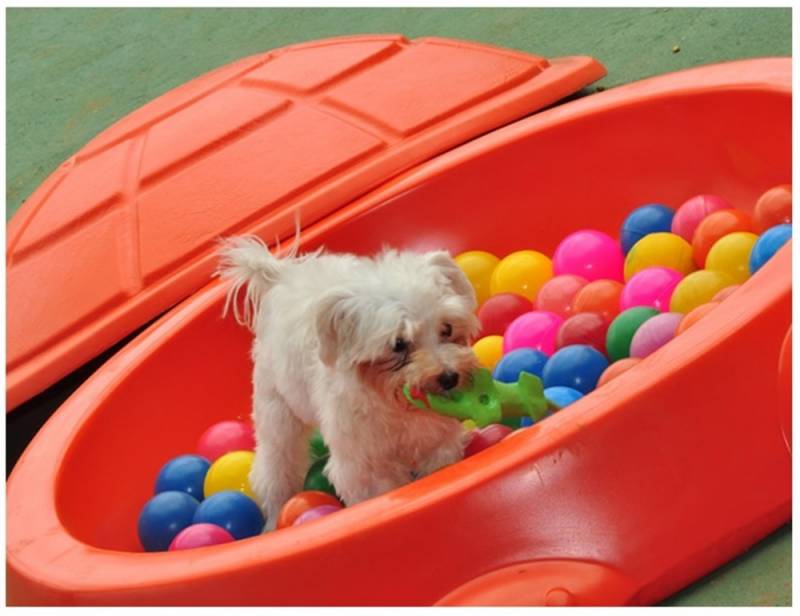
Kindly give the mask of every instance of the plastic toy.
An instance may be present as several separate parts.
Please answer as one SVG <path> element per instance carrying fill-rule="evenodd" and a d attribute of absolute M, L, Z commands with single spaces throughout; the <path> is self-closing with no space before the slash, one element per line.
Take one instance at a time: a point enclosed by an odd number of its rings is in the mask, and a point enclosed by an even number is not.
<path fill-rule="evenodd" d="M 216 460 L 210 467 L 205 477 L 203 492 L 206 498 L 217 493 L 228 490 L 237 490 L 254 499 L 248 477 L 253 461 L 254 455 L 253 451 L 234 451 L 225 454 Z"/>
<path fill-rule="evenodd" d="M 774 187 L 768 190 L 758 198 L 754 210 L 754 214 L 756 229 L 759 233 L 762 233 L 771 227 L 786 223 L 790 223 L 792 219 L 792 186 L 787 184 L 783 184 Z"/>
<path fill-rule="evenodd" d="M 328 493 L 319 491 L 304 491 L 295 495 L 287 501 L 280 512 L 276 526 L 278 529 L 292 526 L 297 518 L 308 510 L 324 505 L 329 505 L 342 507 L 341 503 L 335 497 Z"/>
<path fill-rule="evenodd" d="M 620 299 L 620 306 L 621 310 L 639 306 L 653 307 L 662 312 L 668 310 L 671 296 L 675 288 L 683 277 L 682 273 L 667 267 L 660 267 L 656 266 L 643 269 L 634 274 L 624 286 Z"/>
<path fill-rule="evenodd" d="M 472 419 L 480 428 L 499 421 L 505 417 L 519 417 L 527 415 L 535 419 L 541 418 L 547 410 L 547 403 L 543 395 L 542 381 L 532 374 L 522 372 L 516 383 L 505 383 L 493 380 L 488 370 L 479 368 L 474 374 L 471 382 L 468 387 L 454 390 L 447 395 L 436 395 L 413 391 L 407 386 L 403 389 L 405 397 L 417 408 L 430 410 L 459 419 Z"/>
<path fill-rule="evenodd" d="M 212 425 L 203 433 L 197 443 L 196 450 L 200 455 L 213 463 L 217 458 L 231 451 L 250 450 L 255 449 L 255 439 L 252 425 L 242 421 L 232 420 L 227 420 Z"/>
<path fill-rule="evenodd" d="M 608 359 L 596 349 L 587 345 L 572 345 L 558 350 L 547 362 L 543 371 L 543 381 L 546 388 L 561 386 L 572 388 L 585 394 L 590 392 L 596 387 L 598 379 L 609 364 Z"/>
<path fill-rule="evenodd" d="M 587 284 L 587 280 L 579 276 L 567 274 L 555 276 L 545 283 L 538 292 L 536 299 L 536 310 L 550 312 L 554 313 L 563 318 L 567 318 L 572 312 L 572 302 L 576 293 Z"/>
<path fill-rule="evenodd" d="M 233 536 L 226 530 L 214 524 L 199 523 L 190 525 L 179 532 L 171 542 L 168 549 L 170 551 L 192 549 L 227 543 L 235 540 Z"/>
<path fill-rule="evenodd" d="M 146 551 L 165 551 L 178 533 L 192 523 L 199 504 L 198 500 L 183 491 L 167 491 L 155 495 L 144 505 L 139 516 L 137 530 L 140 543 Z"/>
<path fill-rule="evenodd" d="M 605 355 L 606 336 L 609 325 L 607 320 L 597 313 L 586 312 L 572 315 L 563 323 L 558 332 L 556 342 L 556 348 L 560 349 L 568 346 L 580 344 L 589 345 Z"/>
<path fill-rule="evenodd" d="M 768 260 L 772 258 L 781 247 L 791 239 L 792 233 L 792 228 L 790 224 L 782 224 L 771 228 L 764 232 L 754 245 L 750 256 L 749 267 L 751 274 L 757 272 Z"/>
<path fill-rule="evenodd" d="M 719 305 L 719 301 L 713 301 L 699 305 L 686 314 L 680 322 L 675 332 L 676 337 L 682 333 L 712 311 Z"/>
<path fill-rule="evenodd" d="M 692 245 L 695 263 L 700 268 L 705 267 L 707 256 L 713 245 L 721 238 L 731 233 L 738 232 L 753 232 L 754 224 L 751 216 L 745 212 L 734 209 L 723 209 L 709 215 L 700 222 L 695 231 L 692 241 Z"/>
<path fill-rule="evenodd" d="M 641 358 L 635 357 L 627 357 L 611 363 L 607 369 L 603 373 L 598 381 L 597 388 L 601 387 L 612 380 L 636 365 L 641 362 Z"/>
<path fill-rule="evenodd" d="M 525 372 L 541 378 L 543 369 L 548 357 L 546 354 L 538 350 L 529 348 L 519 348 L 504 355 L 500 360 L 495 367 L 492 375 L 494 380 L 506 383 L 516 383 L 521 373 Z"/>
<path fill-rule="evenodd" d="M 492 335 L 483 337 L 474 343 L 472 347 L 481 365 L 487 369 L 492 370 L 503 355 L 503 337 L 498 335 Z"/>
<path fill-rule="evenodd" d="M 659 232 L 670 232 L 675 210 L 665 205 L 652 203 L 643 205 L 637 208 L 628 215 L 623 223 L 620 234 L 620 241 L 623 252 L 626 255 L 637 241 L 646 235 Z"/>
<path fill-rule="evenodd" d="M 519 316 L 534 309 L 532 302 L 526 298 L 513 293 L 502 293 L 492 296 L 484 302 L 477 312 L 481 325 L 481 332 L 483 336 L 496 335 L 502 336 L 510 323 Z"/>
<path fill-rule="evenodd" d="M 563 322 L 563 318 L 551 312 L 533 311 L 522 315 L 513 321 L 506 330 L 503 341 L 503 348 L 504 354 L 519 348 L 531 348 L 539 350 L 548 355 L 553 353 L 555 346 L 555 339 L 559 328 Z"/>
<path fill-rule="evenodd" d="M 496 444 L 504 439 L 513 432 L 512 428 L 498 423 L 493 423 L 484 427 L 478 428 L 472 432 L 464 451 L 464 457 L 468 458 Z"/>
<path fill-rule="evenodd" d="M 612 322 L 607 330 L 606 347 L 608 357 L 614 362 L 630 356 L 630 344 L 636 331 L 644 322 L 660 313 L 657 309 L 645 307 L 635 307 L 620 313 Z"/>
<path fill-rule="evenodd" d="M 620 300 L 623 287 L 623 283 L 613 280 L 598 280 L 589 283 L 578 292 L 573 300 L 572 313 L 591 312 L 598 313 L 610 323 L 620 311 Z"/>
<path fill-rule="evenodd" d="M 552 407 L 557 410 L 563 409 L 583 397 L 583 393 L 570 387 L 560 386 L 555 386 L 544 389 L 544 395 Z"/>
<path fill-rule="evenodd" d="M 238 491 L 222 491 L 207 497 L 196 509 L 192 522 L 196 524 L 201 523 L 214 524 L 224 529 L 236 539 L 241 539 L 261 534 L 265 522 L 261 511 L 257 504 L 250 498 Z"/>
<path fill-rule="evenodd" d="M 522 250 L 510 254 L 503 258 L 493 271 L 490 286 L 492 295 L 503 293 L 515 293 L 533 301 L 542 285 L 553 276 L 552 261 L 545 255 L 535 250 Z"/>
<path fill-rule="evenodd" d="M 310 509 L 304 512 L 294 521 L 293 526 L 298 526 L 312 521 L 336 512 L 342 509 L 342 505 L 325 504 L 327 505 L 321 505 Z"/>
<path fill-rule="evenodd" d="M 309 440 L 309 457 L 313 463 L 321 459 L 325 458 L 330 454 L 327 446 L 322 438 L 321 434 L 317 428 L 313 432 Z"/>
<path fill-rule="evenodd" d="M 745 282 L 750 277 L 749 262 L 751 253 L 758 238 L 755 234 L 747 232 L 733 232 L 719 239 L 710 250 L 706 259 L 706 269 L 714 270 L 725 273 L 738 284 Z"/>
<path fill-rule="evenodd" d="M 633 275 L 646 268 L 657 266 L 670 268 L 679 272 L 684 275 L 690 273 L 696 269 L 693 258 L 692 248 L 688 241 L 673 233 L 654 233 L 646 236 L 637 242 L 628 253 L 625 259 L 624 272 L 625 281 L 630 280 Z"/>
<path fill-rule="evenodd" d="M 624 256 L 618 243 L 608 234 L 594 230 L 582 230 L 570 234 L 560 242 L 554 253 L 553 260 L 553 268 L 556 275 L 570 274 L 579 276 L 589 281 L 603 279 L 622 280 L 622 273 Z"/>
<path fill-rule="evenodd" d="M 712 302 L 720 302 L 726 299 L 732 295 L 738 289 L 740 285 L 731 285 L 724 288 L 715 294 L 713 298 L 712 297 Z"/>
<path fill-rule="evenodd" d="M 638 328 L 631 341 L 630 348 L 630 357 L 645 358 L 671 340 L 676 334 L 677 327 L 684 317 L 682 313 L 662 313 L 649 319 Z"/>
<path fill-rule="evenodd" d="M 672 233 L 677 234 L 688 242 L 692 241 L 696 229 L 702 220 L 707 216 L 712 213 L 722 209 L 730 209 L 732 206 L 724 199 L 716 195 L 698 195 L 689 199 L 680 206 L 676 212 L 672 224 Z"/>
<path fill-rule="evenodd" d="M 493 254 L 483 251 L 475 250 L 462 253 L 453 258 L 454 260 L 470 281 L 476 293 L 476 298 L 479 305 L 483 304 L 491 295 L 490 285 L 492 274 L 500 259 Z"/>
<path fill-rule="evenodd" d="M 670 311 L 686 314 L 698 306 L 711 301 L 714 296 L 722 289 L 733 284 L 733 279 L 723 272 L 705 269 L 694 272 L 685 277 L 676 287 L 670 302 Z"/>
<path fill-rule="evenodd" d="M 324 473 L 324 468 L 329 457 L 325 456 L 312 463 L 304 481 L 303 491 L 318 491 L 327 493 L 333 496 L 337 496 L 335 488 Z"/>
<path fill-rule="evenodd" d="M 164 465 L 157 475 L 155 487 L 155 493 L 170 491 L 183 491 L 199 500 L 203 500 L 203 483 L 210 465 L 208 460 L 200 456 L 192 455 L 184 455 L 175 458 Z"/>

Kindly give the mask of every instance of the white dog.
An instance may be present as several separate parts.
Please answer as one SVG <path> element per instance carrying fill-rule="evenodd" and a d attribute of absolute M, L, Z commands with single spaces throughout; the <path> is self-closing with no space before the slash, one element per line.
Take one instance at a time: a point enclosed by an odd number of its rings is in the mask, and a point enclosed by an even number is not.
<path fill-rule="evenodd" d="M 412 253 L 386 250 L 375 258 L 316 253 L 277 259 L 258 238 L 240 237 L 227 240 L 222 247 L 219 274 L 232 283 L 225 307 L 232 303 L 235 319 L 254 330 L 253 416 L 256 433 L 256 453 L 249 480 L 267 518 L 267 530 L 274 527 L 283 504 L 301 489 L 309 466 L 308 441 L 311 429 L 317 425 L 331 453 L 324 472 L 348 506 L 403 485 L 463 458 L 464 431 L 459 421 L 412 407 L 401 393 L 405 383 L 424 392 L 440 393 L 462 384 L 479 365 L 468 343 L 478 333 L 474 288 L 447 252 Z"/>

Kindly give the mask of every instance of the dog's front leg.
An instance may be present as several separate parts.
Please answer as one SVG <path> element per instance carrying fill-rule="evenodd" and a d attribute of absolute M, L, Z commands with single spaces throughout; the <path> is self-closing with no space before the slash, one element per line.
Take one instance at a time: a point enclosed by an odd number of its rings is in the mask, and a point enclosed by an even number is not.
<path fill-rule="evenodd" d="M 420 461 L 418 468 L 420 477 L 428 475 L 444 467 L 455 463 L 463 459 L 464 450 L 466 443 L 468 437 L 460 424 L 455 424 L 453 428 L 446 438 L 442 439 L 432 451 Z"/>

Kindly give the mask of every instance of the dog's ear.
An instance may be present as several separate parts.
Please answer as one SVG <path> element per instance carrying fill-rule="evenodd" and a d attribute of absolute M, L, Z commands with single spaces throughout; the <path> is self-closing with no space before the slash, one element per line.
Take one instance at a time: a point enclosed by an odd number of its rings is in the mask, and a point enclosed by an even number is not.
<path fill-rule="evenodd" d="M 427 262 L 437 269 L 444 277 L 455 293 L 465 298 L 468 302 L 471 310 L 477 309 L 477 302 L 475 292 L 473 287 L 469 280 L 447 251 L 434 251 L 426 254 Z"/>
<path fill-rule="evenodd" d="M 328 366 L 334 365 L 339 357 L 346 356 L 351 343 L 357 336 L 359 314 L 356 295 L 347 289 L 331 289 L 319 302 L 316 309 L 315 322 L 316 330 L 319 342 L 319 352 L 321 361 Z"/>

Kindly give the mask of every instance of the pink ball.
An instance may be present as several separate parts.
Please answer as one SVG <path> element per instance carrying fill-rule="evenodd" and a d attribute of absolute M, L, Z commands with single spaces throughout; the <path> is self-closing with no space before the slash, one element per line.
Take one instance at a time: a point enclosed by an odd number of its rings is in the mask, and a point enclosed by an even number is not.
<path fill-rule="evenodd" d="M 662 312 L 668 310 L 671 297 L 674 290 L 683 277 L 681 273 L 670 268 L 656 266 L 643 269 L 633 275 L 623 288 L 620 298 L 620 305 L 621 311 L 638 306 L 644 306 L 656 308 Z"/>
<path fill-rule="evenodd" d="M 506 329 L 503 339 L 503 354 L 519 348 L 531 348 L 539 350 L 548 355 L 553 354 L 557 332 L 563 322 L 563 318 L 551 312 L 543 311 L 532 311 L 517 317 Z"/>
<path fill-rule="evenodd" d="M 511 428 L 502 424 L 491 424 L 481 429 L 476 429 L 471 432 L 469 441 L 464 450 L 464 458 L 469 457 L 501 441 L 514 431 Z"/>
<path fill-rule="evenodd" d="M 607 234 L 594 230 L 582 230 L 573 233 L 566 237 L 557 247 L 553 257 L 553 270 L 555 275 L 571 274 L 583 277 L 588 281 L 602 279 L 623 280 L 623 270 L 624 256 L 619 243 Z"/>
<path fill-rule="evenodd" d="M 293 526 L 297 526 L 306 523 L 333 513 L 342 509 L 342 507 L 330 504 L 326 505 L 322 505 L 309 509 L 303 513 L 294 521 Z"/>
<path fill-rule="evenodd" d="M 234 537 L 229 532 L 223 528 L 214 524 L 204 523 L 196 523 L 185 528 L 176 535 L 169 546 L 168 551 L 191 549 L 220 544 L 234 541 Z"/>
<path fill-rule="evenodd" d="M 244 422 L 236 420 L 230 420 L 217 423 L 208 428 L 201 436 L 197 445 L 197 453 L 212 462 L 221 456 L 232 451 L 251 450 L 255 449 L 255 439 L 252 426 Z"/>
<path fill-rule="evenodd" d="M 572 310 L 571 306 L 573 298 L 580 289 L 589 282 L 580 276 L 571 275 L 567 274 L 553 277 L 544 284 L 540 289 L 536 298 L 536 309 L 542 311 L 546 311 L 554 313 L 565 318 L 571 314 Z"/>
<path fill-rule="evenodd" d="M 727 201 L 720 197 L 715 195 L 697 195 L 684 202 L 678 209 L 673 218 L 671 228 L 672 232 L 680 236 L 690 243 L 692 243 L 695 230 L 700 223 L 705 217 L 714 212 L 719 210 L 733 208 Z"/>
<path fill-rule="evenodd" d="M 671 340 L 675 335 L 676 330 L 684 315 L 680 313 L 663 313 L 650 318 L 641 325 L 634 335 L 630 345 L 630 357 L 645 358 Z"/>

